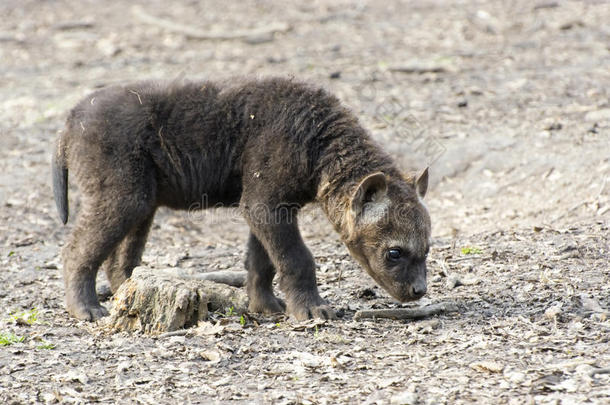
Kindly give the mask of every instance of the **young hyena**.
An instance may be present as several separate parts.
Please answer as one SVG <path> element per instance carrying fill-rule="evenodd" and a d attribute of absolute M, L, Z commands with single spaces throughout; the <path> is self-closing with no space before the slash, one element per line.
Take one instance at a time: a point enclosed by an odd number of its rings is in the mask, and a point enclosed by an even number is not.
<path fill-rule="evenodd" d="M 102 89 L 85 98 L 70 112 L 65 129 L 58 137 L 53 158 L 53 188 L 58 211 L 64 224 L 68 217 L 67 185 L 69 172 L 82 193 L 82 208 L 62 253 L 67 311 L 77 318 L 94 320 L 108 314 L 96 297 L 95 282 L 98 268 L 103 266 L 114 293 L 140 261 L 155 211 L 160 205 L 185 210 L 204 200 L 210 205 L 239 205 L 250 229 L 245 265 L 248 271 L 247 288 L 250 311 L 267 313 L 286 312 L 298 319 L 313 317 L 332 318 L 336 315 L 318 293 L 313 256 L 303 242 L 297 226 L 295 212 L 306 203 L 318 201 L 351 253 L 378 283 L 400 302 L 419 298 L 426 293 L 426 263 L 430 234 L 430 219 L 422 200 L 428 185 L 427 169 L 418 176 L 403 176 L 387 154 L 376 145 L 354 116 L 334 97 L 323 90 L 287 79 L 273 78 L 265 80 L 219 84 L 204 82 L 182 84 L 162 83 L 139 83 Z M 286 302 L 275 297 L 271 283 L 276 273 Z"/>

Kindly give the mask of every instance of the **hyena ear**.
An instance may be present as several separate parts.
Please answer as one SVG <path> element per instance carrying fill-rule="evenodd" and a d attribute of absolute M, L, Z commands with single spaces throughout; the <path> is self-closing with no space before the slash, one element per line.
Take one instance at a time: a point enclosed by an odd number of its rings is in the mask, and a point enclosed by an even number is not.
<path fill-rule="evenodd" d="M 351 208 L 353 213 L 357 216 L 362 214 L 366 205 L 372 203 L 378 203 L 387 195 L 387 182 L 385 174 L 381 172 L 376 172 L 365 177 L 359 184 L 351 200 Z"/>
<path fill-rule="evenodd" d="M 428 185 L 428 166 L 420 173 L 413 172 L 411 173 L 404 173 L 402 176 L 404 180 L 408 183 L 412 184 L 414 186 L 417 193 L 420 198 L 424 198 L 427 191 Z"/>
<path fill-rule="evenodd" d="M 427 191 L 428 185 L 428 177 L 429 179 L 428 172 L 429 167 L 426 167 L 417 177 L 415 181 L 415 185 L 416 191 L 420 198 L 424 198 L 425 195 Z"/>

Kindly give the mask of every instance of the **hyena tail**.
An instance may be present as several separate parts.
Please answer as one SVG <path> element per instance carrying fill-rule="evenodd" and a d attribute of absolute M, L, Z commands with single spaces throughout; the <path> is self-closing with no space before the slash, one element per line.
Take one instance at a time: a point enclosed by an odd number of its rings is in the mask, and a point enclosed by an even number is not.
<path fill-rule="evenodd" d="M 68 170 L 66 162 L 65 151 L 63 143 L 63 134 L 60 134 L 57 139 L 56 145 L 52 159 L 52 168 L 53 192 L 56 205 L 61 221 L 65 224 L 67 223 L 69 210 L 68 207 Z"/>

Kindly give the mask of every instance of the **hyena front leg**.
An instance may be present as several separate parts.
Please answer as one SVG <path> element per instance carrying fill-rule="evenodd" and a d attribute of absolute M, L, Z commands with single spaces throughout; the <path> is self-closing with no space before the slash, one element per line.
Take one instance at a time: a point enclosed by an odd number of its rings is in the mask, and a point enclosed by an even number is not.
<path fill-rule="evenodd" d="M 275 296 L 273 290 L 272 282 L 276 272 L 275 268 L 264 247 L 252 232 L 249 235 L 245 265 L 248 272 L 247 285 L 247 289 L 249 300 L 249 310 L 252 312 L 264 313 L 269 314 L 273 313 L 284 312 L 285 308 L 284 302 Z"/>
<path fill-rule="evenodd" d="M 296 221 L 296 210 L 291 213 L 281 208 L 268 211 L 263 218 L 246 208 L 244 212 L 252 232 L 261 243 L 278 273 L 280 289 L 286 294 L 286 300 L 287 312 L 298 320 L 302 320 L 314 317 L 326 319 L 335 318 L 335 313 L 320 296 L 317 287 L 314 261 L 313 256 L 302 240 Z M 263 295 L 265 291 L 258 288 L 258 294 Z M 264 205 L 271 208 L 270 204 Z"/>

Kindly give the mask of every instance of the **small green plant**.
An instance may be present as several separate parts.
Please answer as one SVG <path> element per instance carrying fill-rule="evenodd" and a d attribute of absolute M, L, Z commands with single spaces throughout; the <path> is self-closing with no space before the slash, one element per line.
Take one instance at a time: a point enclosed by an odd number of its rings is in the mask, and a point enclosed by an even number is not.
<path fill-rule="evenodd" d="M 241 314 L 240 319 L 240 324 L 241 326 L 245 326 L 246 322 L 246 319 L 243 314 L 242 316 Z"/>
<path fill-rule="evenodd" d="M 233 316 L 235 315 L 235 311 L 234 306 L 232 306 L 228 308 L 228 310 L 225 315 L 228 317 Z"/>
<path fill-rule="evenodd" d="M 7 256 L 7 257 L 11 257 L 11 256 L 15 255 L 15 251 L 10 251 Z"/>
<path fill-rule="evenodd" d="M 21 336 L 18 336 L 11 332 L 0 332 L 0 346 L 6 346 L 17 343 L 23 342 L 25 338 Z"/>
<path fill-rule="evenodd" d="M 482 250 L 480 248 L 474 247 L 464 247 L 460 250 L 463 255 L 480 254 L 482 253 Z"/>
<path fill-rule="evenodd" d="M 314 338 L 318 339 L 319 337 L 319 332 L 317 324 L 315 327 L 314 334 Z"/>
<path fill-rule="evenodd" d="M 278 322 L 274 325 L 279 328 L 280 326 L 281 328 L 281 323 L 279 322 Z"/>
<path fill-rule="evenodd" d="M 51 350 L 55 348 L 56 347 L 55 344 L 51 343 L 52 342 L 42 341 L 44 342 L 37 346 L 37 349 L 44 350 Z"/>
<path fill-rule="evenodd" d="M 29 325 L 32 325 L 38 321 L 38 312 L 36 308 L 33 308 L 33 309 L 26 311 L 18 313 L 17 312 L 10 315 L 12 319 L 16 322 L 24 322 Z"/>

